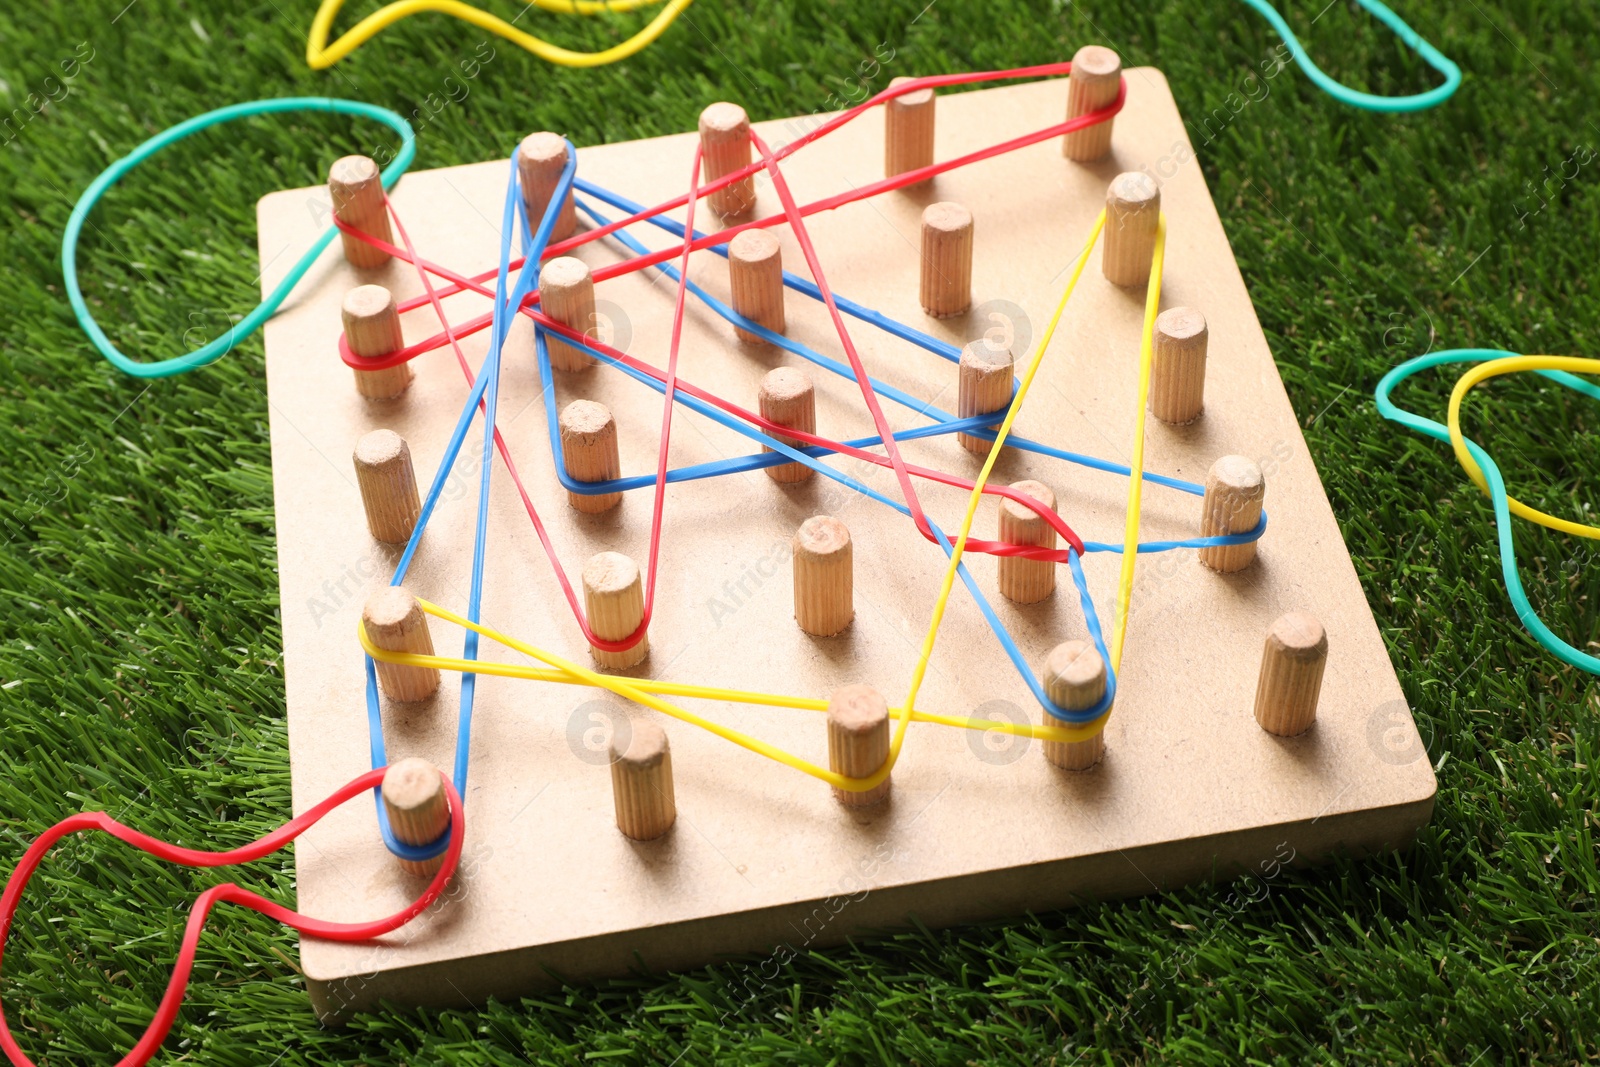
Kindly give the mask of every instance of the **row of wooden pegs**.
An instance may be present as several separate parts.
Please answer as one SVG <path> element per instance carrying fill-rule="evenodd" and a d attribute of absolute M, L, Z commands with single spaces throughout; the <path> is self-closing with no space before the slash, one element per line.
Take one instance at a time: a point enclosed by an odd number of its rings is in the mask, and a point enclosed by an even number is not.
<path fill-rule="evenodd" d="M 1319 621 L 1302 612 L 1275 621 L 1266 638 L 1254 711 L 1263 729 L 1286 736 L 1304 732 L 1314 719 L 1328 643 Z M 822 638 L 843 633 L 854 619 L 852 541 L 845 524 L 821 514 L 803 522 L 793 540 L 794 616 L 802 631 Z M 664 834 L 675 818 L 670 749 L 659 725 L 639 719 L 611 757 L 617 826 L 627 836 L 643 840 Z M 1161 422 L 1182 425 L 1203 415 L 1208 328 L 1200 310 L 1180 306 L 1161 313 L 1154 327 L 1150 410 Z M 964 205 L 940 201 L 922 213 L 919 295 L 924 312 L 937 319 L 961 314 L 970 308 L 975 222 Z M 358 441 L 354 460 L 370 530 L 379 541 L 407 541 L 421 510 L 408 447 L 393 431 L 377 430 Z M 1116 177 L 1107 189 L 1102 272 L 1113 285 L 1147 285 L 1160 210 L 1160 187 L 1142 171 Z M 890 750 L 887 700 L 869 685 L 850 685 L 832 694 L 827 720 L 830 767 L 837 773 L 862 778 L 881 767 Z M 780 242 L 765 229 L 737 233 L 728 246 L 729 292 L 736 312 L 775 334 L 787 329 Z M 587 561 L 582 577 L 586 613 L 596 637 L 617 642 L 639 629 L 644 603 L 640 568 L 626 555 L 603 551 Z M 1259 522 L 1266 484 L 1258 466 L 1242 456 L 1223 456 L 1207 474 L 1200 526 L 1202 537 L 1247 532 Z M 594 400 L 578 399 L 561 411 L 559 428 L 568 476 L 594 483 L 621 476 L 617 426 L 609 409 Z M 420 759 L 395 763 L 385 781 L 385 802 L 398 837 L 411 843 L 431 842 L 449 822 L 437 771 Z M 928 88 L 890 100 L 885 106 L 885 174 L 901 173 L 932 164 L 936 94 Z M 1002 413 L 1011 402 L 1015 354 L 981 340 L 965 346 L 957 366 L 959 416 Z M 403 345 L 394 297 L 380 285 L 361 285 L 347 293 L 342 315 L 350 349 L 359 358 L 383 358 Z M 1040 677 L 1052 701 L 1069 710 L 1094 706 L 1106 691 L 1106 665 L 1090 643 L 1068 640 L 1046 656 Z M 333 165 L 329 183 L 336 214 L 349 226 L 389 239 L 377 166 L 365 157 L 347 157 Z M 395 651 L 433 654 L 426 616 L 405 588 L 388 588 L 368 601 L 363 620 L 374 644 Z M 556 257 L 541 268 L 541 306 L 553 319 L 584 333 L 594 324 L 594 283 L 588 266 L 574 257 Z M 752 158 L 748 116 L 736 103 L 708 106 L 699 123 L 706 182 L 748 165 Z M 781 366 L 765 376 L 757 392 L 760 414 L 775 425 L 816 433 L 814 385 L 802 370 Z M 566 141 L 540 131 L 519 144 L 519 173 L 529 219 L 542 218 L 568 160 Z M 1116 96 L 1122 67 L 1114 51 L 1091 46 L 1078 52 L 1069 82 L 1068 117 L 1106 107 Z M 1017 557 L 998 558 L 998 591 L 1016 603 L 1037 603 L 1056 590 L 1056 564 Z M 999 541 L 1056 548 L 1057 534 L 1037 511 L 1009 499 L 1000 501 Z M 429 700 L 439 686 L 438 670 L 378 663 L 378 681 L 389 700 Z M 357 390 L 371 399 L 396 399 L 412 381 L 405 364 L 377 371 L 355 370 Z M 1064 136 L 1063 155 L 1076 161 L 1096 161 L 1110 150 L 1112 121 Z M 1045 742 L 1044 757 L 1064 769 L 1085 770 L 1104 756 L 1098 736 L 1084 742 Z M 747 178 L 709 194 L 708 206 L 726 221 L 747 216 L 755 205 L 754 180 Z M 1219 573 L 1241 570 L 1255 560 L 1255 543 L 1200 549 L 1200 561 Z M 579 373 L 594 364 L 590 355 L 556 337 L 548 338 L 552 368 Z M 590 647 L 600 667 L 625 670 L 648 655 L 647 634 L 623 652 Z M 388 254 L 346 234 L 345 256 L 358 269 L 382 266 Z M 576 510 L 595 514 L 617 506 L 622 495 L 570 493 Z M 833 790 L 842 804 L 872 805 L 887 797 L 891 779 L 868 791 Z M 558 212 L 551 240 L 562 241 L 576 230 L 576 213 L 570 193 Z M 1053 490 L 1038 481 L 1022 481 L 1012 487 L 1047 509 L 1056 507 Z M 801 463 L 765 468 L 776 483 L 802 482 L 814 473 Z M 990 441 L 958 433 L 962 448 L 984 455 Z M 762 336 L 736 327 L 738 340 L 761 345 Z M 435 864 L 407 864 L 429 874 Z"/>

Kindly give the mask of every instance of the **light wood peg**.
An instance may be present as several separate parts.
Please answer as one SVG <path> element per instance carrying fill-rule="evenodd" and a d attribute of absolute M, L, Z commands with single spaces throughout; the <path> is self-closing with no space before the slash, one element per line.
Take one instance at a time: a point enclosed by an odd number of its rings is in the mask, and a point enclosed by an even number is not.
<path fill-rule="evenodd" d="M 853 779 L 865 777 L 879 770 L 888 758 L 890 749 L 890 729 L 887 702 L 877 690 L 866 684 L 851 684 L 835 690 L 830 698 L 827 713 L 827 728 L 830 770 Z M 832 786 L 834 795 L 841 804 L 850 807 L 863 807 L 877 804 L 888 798 L 893 777 L 886 777 L 881 783 L 865 791 L 855 791 Z"/>
<path fill-rule="evenodd" d="M 1250 532 L 1260 520 L 1265 492 L 1264 477 L 1258 465 L 1243 456 L 1229 455 L 1217 459 L 1206 476 L 1200 531 L 1202 538 Z M 1225 573 L 1241 570 L 1255 560 L 1256 541 L 1233 545 L 1201 548 L 1198 553 L 1200 561 L 1214 570 Z"/>
<path fill-rule="evenodd" d="M 701 114 L 698 125 L 702 150 L 702 166 L 703 182 L 709 183 L 750 164 L 753 158 L 750 123 L 744 108 L 734 103 L 718 102 L 710 105 Z M 710 193 L 707 197 L 711 209 L 724 218 L 743 216 L 753 209 L 755 202 L 754 177 L 750 175 Z"/>
<path fill-rule="evenodd" d="M 582 482 L 606 481 L 620 477 L 621 469 L 617 430 L 613 415 L 603 404 L 588 400 L 575 400 L 564 409 L 558 420 L 566 473 L 574 480 Z M 569 503 L 577 511 L 597 515 L 618 505 L 622 497 L 622 493 L 586 494 L 568 491 Z"/>
<path fill-rule="evenodd" d="M 1073 57 L 1069 78 L 1066 116 L 1069 120 L 1107 107 L 1117 98 L 1121 81 L 1121 63 L 1119 55 L 1111 49 L 1091 45 L 1080 48 Z M 1062 145 L 1064 157 L 1079 162 L 1092 162 L 1103 158 L 1110 150 L 1114 118 L 1064 135 Z"/>
<path fill-rule="evenodd" d="M 779 335 L 785 331 L 785 297 L 780 242 L 766 229 L 748 229 L 737 234 L 728 244 L 731 299 L 735 312 Z M 736 336 L 743 341 L 756 344 L 768 344 L 765 339 L 742 328 L 735 327 Z"/>
<path fill-rule="evenodd" d="M 1151 413 L 1163 422 L 1179 425 L 1191 422 L 1201 415 L 1203 408 L 1205 376 L 1208 342 L 1208 330 L 1205 318 L 1198 310 L 1190 307 L 1175 307 L 1162 312 L 1155 321 L 1149 403 Z"/>
<path fill-rule="evenodd" d="M 1293 611 L 1282 616 L 1274 622 L 1265 639 L 1254 709 L 1256 719 L 1262 728 L 1272 734 L 1288 737 L 1303 733 L 1314 724 L 1328 650 L 1328 642 L 1324 628 L 1317 618 L 1305 612 Z"/>
<path fill-rule="evenodd" d="M 1003 595 L 1013 602 L 1027 604 L 1042 601 L 1054 592 L 1056 584 L 1056 563 L 1013 556 L 999 556 L 998 561 L 998 588 Z M 1025 505 L 1003 496 L 1000 500 L 999 531 L 998 540 L 1008 544 L 1056 548 L 1057 532 L 1046 519 Z M 1013 484 L 1010 488 L 1038 502 L 1053 513 L 1057 501 L 1051 488 L 1037 481 L 1023 480 Z"/>
<path fill-rule="evenodd" d="M 1126 287 L 1144 285 L 1149 281 L 1160 213 L 1160 191 L 1154 180 L 1144 172 L 1126 172 L 1115 178 L 1108 188 L 1102 259 L 1103 275 L 1114 284 Z"/>
<path fill-rule="evenodd" d="M 940 202 L 928 206 L 923 212 L 921 226 L 920 301 L 926 313 L 938 319 L 966 313 L 971 304 L 971 290 L 974 226 L 972 214 L 962 205 L 950 202 Z"/>
<path fill-rule="evenodd" d="M 363 609 L 363 625 L 369 640 L 379 648 L 387 651 L 433 656 L 434 648 L 427 618 L 416 598 L 402 586 L 388 586 L 368 598 Z M 379 686 L 390 699 L 399 702 L 415 702 L 431 698 L 440 686 L 440 673 L 437 668 L 389 663 L 379 660 L 375 664 Z"/>
<path fill-rule="evenodd" d="M 387 357 L 405 346 L 397 306 L 390 291 L 382 285 L 362 285 L 351 288 L 346 294 L 341 307 L 342 324 L 351 353 L 362 359 L 378 359 Z M 359 394 L 370 399 L 387 400 L 402 396 L 414 378 L 409 361 L 391 367 L 378 370 L 353 370 L 356 387 Z"/>
<path fill-rule="evenodd" d="M 890 177 L 931 165 L 934 159 L 935 114 L 936 100 L 934 89 L 924 88 L 890 99 L 884 104 L 885 124 L 885 176 Z M 890 88 L 915 79 L 898 77 L 891 80 Z M 905 188 L 913 189 L 925 187 L 926 179 Z"/>
<path fill-rule="evenodd" d="M 564 256 L 553 258 L 543 265 L 540 272 L 541 307 L 550 317 L 587 337 L 591 337 L 595 322 L 595 290 L 590 268 L 581 260 Z M 575 347 L 553 332 L 547 332 L 546 338 L 551 365 L 557 370 L 573 372 L 586 370 L 596 362 L 589 354 Z"/>
<path fill-rule="evenodd" d="M 802 631 L 814 636 L 829 637 L 843 632 L 853 621 L 853 549 L 849 531 L 843 522 L 831 516 L 812 516 L 799 527 L 792 544 L 795 618 Z"/>
<path fill-rule="evenodd" d="M 382 780 L 382 794 L 388 820 L 396 838 L 404 844 L 418 846 L 431 844 L 449 829 L 452 820 L 447 796 L 440 770 L 427 761 L 413 756 L 389 765 Z M 422 862 L 402 859 L 398 861 L 407 872 L 422 877 L 431 877 L 442 864 L 445 852 Z"/>
<path fill-rule="evenodd" d="M 609 551 L 596 554 L 585 564 L 582 574 L 585 603 L 590 628 L 597 637 L 607 641 L 621 641 L 633 635 L 643 621 L 644 599 L 640 569 L 633 559 L 623 554 Z M 643 633 L 632 647 L 619 651 L 607 651 L 591 645 L 591 654 L 598 665 L 609 669 L 625 669 L 636 665 L 647 656 L 649 650 L 648 633 Z"/>
<path fill-rule="evenodd" d="M 378 429 L 363 435 L 357 443 L 352 457 L 370 534 L 378 541 L 393 544 L 402 544 L 409 541 L 420 514 L 420 503 L 411 455 L 406 441 L 390 429 Z"/>
<path fill-rule="evenodd" d="M 958 415 L 963 418 L 992 413 L 1003 413 L 1012 400 L 1014 359 L 1010 350 L 992 345 L 983 338 L 964 346 L 958 365 Z M 994 442 L 971 434 L 957 433 L 957 441 L 962 447 L 978 455 L 987 455 Z"/>
<path fill-rule="evenodd" d="M 530 232 L 537 231 L 568 162 L 567 140 L 556 133 L 540 131 L 529 135 L 520 142 L 518 150 L 518 168 L 522 194 Z M 573 194 L 570 188 L 554 223 L 550 238 L 551 243 L 563 241 L 575 232 L 577 219 Z"/>
<path fill-rule="evenodd" d="M 778 367 L 766 374 L 759 386 L 759 407 L 762 417 L 774 423 L 814 434 L 816 430 L 814 385 L 803 371 L 789 367 Z M 813 473 L 812 468 L 797 462 L 789 462 L 765 468 L 768 475 L 775 481 L 782 483 L 795 483 L 807 480 Z M 779 434 L 777 439 L 792 447 L 803 448 L 809 444 Z M 763 446 L 763 452 L 774 451 L 768 446 Z"/>
<path fill-rule="evenodd" d="M 1067 710 L 1082 710 L 1092 707 L 1104 697 L 1106 684 L 1105 664 L 1092 643 L 1082 640 L 1069 640 L 1056 646 L 1047 657 L 1042 677 L 1047 696 L 1056 705 Z M 1056 767 L 1077 771 L 1090 769 L 1104 757 L 1103 731 L 1086 740 L 1078 742 L 1043 742 L 1044 757 Z M 1058 724 L 1058 720 L 1045 711 L 1045 724 Z"/>
<path fill-rule="evenodd" d="M 328 183 L 334 216 L 346 226 L 392 244 L 393 236 L 386 207 L 380 169 L 370 157 L 352 154 L 336 160 L 330 169 Z M 384 266 L 392 258 L 388 253 L 341 229 L 341 238 L 345 258 L 354 267 L 368 269 Z"/>
<path fill-rule="evenodd" d="M 676 812 L 670 748 L 666 732 L 653 721 L 635 718 L 631 722 L 625 738 L 614 732 L 610 745 L 610 770 L 613 787 L 616 825 L 624 835 L 634 840 L 647 841 L 663 836 L 675 821 Z"/>

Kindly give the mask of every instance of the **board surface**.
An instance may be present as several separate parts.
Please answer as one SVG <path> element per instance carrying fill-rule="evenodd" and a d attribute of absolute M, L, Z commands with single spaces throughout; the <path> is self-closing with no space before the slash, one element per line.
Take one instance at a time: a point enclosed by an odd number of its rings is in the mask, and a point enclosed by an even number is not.
<path fill-rule="evenodd" d="M 395 935 L 362 945 L 303 940 L 302 962 L 316 1009 L 331 1018 L 389 1000 L 458 1006 L 552 982 L 697 965 L 735 953 L 796 952 L 916 918 L 934 926 L 1146 891 L 1329 855 L 1404 846 L 1432 812 L 1435 780 L 1163 76 L 1135 68 L 1108 159 L 1088 166 L 1063 160 L 1056 139 L 940 176 L 927 191 L 889 194 L 808 220 L 834 291 L 958 344 L 1010 323 L 1020 364 L 1043 328 L 1114 175 L 1144 168 L 1160 179 L 1169 229 L 1162 307 L 1189 304 L 1205 312 L 1211 333 L 1205 416 L 1186 428 L 1149 421 L 1145 469 L 1196 481 L 1225 452 L 1256 458 L 1266 474 L 1269 526 L 1254 566 L 1227 577 L 1204 569 L 1192 550 L 1141 556 L 1105 761 L 1089 773 L 1062 772 L 1044 761 L 1039 744 L 914 723 L 885 807 L 847 812 L 820 782 L 669 719 L 679 819 L 662 840 L 634 843 L 615 831 L 604 737 L 630 710 L 603 691 L 485 677 L 478 680 L 462 865 L 445 900 Z M 819 477 L 787 488 L 757 472 L 669 487 L 650 658 L 627 674 L 817 697 L 861 680 L 902 701 L 947 561 L 900 516 Z M 398 402 L 362 401 L 336 351 L 342 294 L 361 281 L 387 284 L 401 299 L 422 292 L 409 264 L 355 272 L 335 243 L 265 330 L 295 812 L 301 812 L 370 765 L 358 621 L 365 596 L 387 582 L 399 552 L 368 537 L 349 455 L 361 433 L 387 426 L 408 439 L 422 484 L 432 479 L 467 388 L 447 349 L 417 359 L 414 385 Z M 1121 462 L 1130 458 L 1143 295 L 1105 282 L 1095 251 L 1016 426 L 1020 435 Z M 570 575 L 598 550 L 646 557 L 651 490 L 598 517 L 574 512 L 553 474 L 529 322 L 520 317 L 506 344 L 499 423 Z M 374 917 L 401 908 L 419 889 L 383 848 L 370 801 L 333 813 L 296 843 L 300 911 L 335 921 Z M 492 488 L 485 623 L 582 663 L 588 651 L 502 467 Z M 392 198 L 422 256 L 471 274 L 497 262 L 506 162 L 407 174 Z M 936 711 L 1040 719 L 1041 711 L 958 584 L 917 706 Z M 1331 647 L 1316 727 L 1294 740 L 1265 734 L 1250 714 L 1263 636 L 1273 618 L 1299 608 L 1323 620 Z M 787 544 L 800 522 L 818 512 L 843 517 L 856 541 L 856 622 L 841 638 L 812 639 L 794 625 Z M 1065 78 L 940 97 L 936 158 L 945 159 L 1061 121 Z M 453 611 L 465 610 L 482 435 L 470 434 L 406 584 Z M 935 199 L 963 202 L 976 216 L 973 313 L 936 323 L 918 307 L 918 217 Z M 737 343 L 726 323 L 690 299 L 679 374 L 753 408 L 761 375 L 798 358 Z M 1127 480 L 1011 450 L 992 480 L 1037 479 L 1055 488 L 1061 514 L 1086 539 L 1121 542 Z M 695 136 L 580 148 L 579 175 L 645 204 L 687 189 Z M 872 112 L 787 160 L 783 169 L 801 203 L 882 177 L 882 117 Z M 558 405 L 589 396 L 616 412 L 625 475 L 654 470 L 661 397 L 603 367 L 555 381 Z M 652 271 L 601 282 L 596 292 L 618 348 L 664 365 L 673 286 Z M 955 366 L 854 320 L 848 323 L 869 373 L 948 410 L 955 409 Z M 993 557 L 966 559 L 1033 665 L 1058 642 L 1086 634 L 1077 599 L 1064 573 L 1054 598 L 1023 607 L 997 596 Z M 274 192 L 258 205 L 264 291 L 328 222 L 326 190 Z M 384 712 L 389 753 L 452 765 L 459 681 L 449 674 L 433 702 Z M 695 703 L 696 710 L 825 764 L 825 731 L 817 713 Z M 680 407 L 673 423 L 672 466 L 749 453 L 749 441 Z M 841 440 L 872 432 L 855 384 L 817 371 L 818 432 Z M 1146 485 L 1141 539 L 1195 537 L 1200 498 Z M 790 292 L 788 334 L 831 356 L 841 353 L 824 308 Z M 973 477 L 982 462 L 946 436 L 903 446 L 907 460 Z M 1084 564 L 1101 618 L 1110 621 L 1119 556 L 1097 552 Z M 924 505 L 952 531 L 966 494 L 918 482 Z M 726 300 L 726 262 L 698 252 L 690 276 Z M 769 144 L 787 143 L 810 125 L 784 120 L 756 124 Z M 838 459 L 840 468 L 895 496 L 891 473 Z M 408 342 L 439 331 L 427 308 L 403 317 Z M 469 294 L 446 302 L 453 322 L 484 313 L 489 303 Z M 618 245 L 596 241 L 578 254 L 594 267 L 625 257 Z M 462 636 L 433 620 L 439 653 L 457 655 Z M 786 268 L 806 273 L 797 244 L 779 227 Z M 757 214 L 780 210 L 770 183 L 759 182 Z M 997 505 L 987 499 L 974 532 L 992 537 Z M 920 424 L 905 408 L 884 404 L 895 429 Z M 488 343 L 486 330 L 463 345 L 475 365 Z M 653 248 L 672 239 L 643 225 L 632 232 Z M 490 642 L 483 658 L 528 662 Z"/>

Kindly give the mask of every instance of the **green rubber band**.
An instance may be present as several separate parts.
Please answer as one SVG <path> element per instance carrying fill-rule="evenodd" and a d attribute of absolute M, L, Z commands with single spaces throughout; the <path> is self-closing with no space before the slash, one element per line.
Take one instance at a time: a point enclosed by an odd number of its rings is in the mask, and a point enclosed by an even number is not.
<path fill-rule="evenodd" d="M 1265 0 L 1243 0 L 1246 4 L 1265 17 L 1289 47 L 1293 60 L 1316 86 L 1340 102 L 1364 110 L 1395 113 L 1420 111 L 1436 106 L 1449 98 L 1461 84 L 1462 76 L 1460 68 L 1422 37 L 1394 12 L 1378 0 L 1356 0 L 1361 6 L 1391 29 L 1397 37 L 1422 59 L 1446 78 L 1442 85 L 1420 94 L 1393 97 L 1370 94 L 1349 88 L 1323 72 L 1312 60 L 1279 12 Z"/>
<path fill-rule="evenodd" d="M 403 139 L 397 157 L 382 172 L 382 187 L 389 190 L 415 159 L 415 135 L 409 123 L 399 113 L 374 105 L 336 98 L 296 97 L 252 101 L 224 107 L 193 117 L 154 136 L 102 172 L 83 193 L 71 213 L 62 239 L 62 266 L 68 298 L 78 322 L 96 349 L 113 365 L 130 376 L 151 379 L 177 375 L 212 362 L 231 351 L 237 343 L 253 334 L 278 308 L 339 231 L 330 225 L 265 299 L 224 334 L 189 354 L 149 363 L 133 360 L 117 349 L 90 313 L 81 291 L 77 271 L 77 244 L 89 215 L 107 191 L 130 171 L 163 149 L 199 131 L 242 118 L 293 111 L 311 111 L 349 115 L 376 120 L 392 129 Z"/>
<path fill-rule="evenodd" d="M 1496 523 L 1501 569 L 1509 598 L 1521 624 L 1546 649 L 1563 662 L 1592 674 L 1600 674 L 1600 659 L 1578 649 L 1551 631 L 1534 609 L 1525 592 L 1518 571 L 1508 494 L 1501 471 L 1485 450 L 1470 439 L 1462 437 L 1466 447 L 1483 472 L 1490 494 Z M 1418 372 L 1446 363 L 1479 362 L 1518 354 L 1491 349 L 1456 349 L 1420 356 L 1399 365 L 1385 375 L 1374 392 L 1379 414 L 1421 434 L 1450 443 L 1449 427 L 1396 406 L 1389 395 L 1398 384 Z M 1564 371 L 1542 370 L 1534 372 L 1590 397 L 1600 400 L 1600 387 Z"/>

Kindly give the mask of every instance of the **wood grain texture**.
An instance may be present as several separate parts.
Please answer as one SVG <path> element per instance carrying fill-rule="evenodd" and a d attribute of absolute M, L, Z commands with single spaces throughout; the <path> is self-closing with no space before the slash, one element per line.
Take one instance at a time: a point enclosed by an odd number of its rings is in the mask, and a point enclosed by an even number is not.
<path fill-rule="evenodd" d="M 1248 532 L 1259 523 L 1267 488 L 1260 466 L 1243 456 L 1228 455 L 1218 458 L 1206 475 L 1199 536 L 1210 537 Z M 1216 546 L 1198 549 L 1200 562 L 1213 569 L 1225 573 L 1241 570 L 1255 561 L 1259 540 L 1236 545 Z"/>
<path fill-rule="evenodd" d="M 1052 562 L 1013 556 L 997 557 L 997 586 L 1001 594 L 1014 603 L 1033 604 L 1048 598 L 1055 591 L 1057 565 Z M 1054 548 L 1057 543 L 1057 532 L 1040 514 L 1018 502 L 1007 498 L 1000 498 L 997 540 L 1010 544 Z M 1038 481 L 1024 480 L 1012 484 L 1011 488 L 1041 503 L 1047 510 L 1055 511 L 1056 497 L 1049 487 Z"/>
<path fill-rule="evenodd" d="M 776 333 L 783 333 L 785 326 L 785 294 L 781 249 L 778 239 L 766 230 L 753 229 L 740 232 L 728 243 L 729 288 L 733 307 L 739 314 Z M 767 344 L 765 339 L 740 327 L 733 327 L 739 340 L 754 344 Z"/>
<path fill-rule="evenodd" d="M 616 825 L 620 832 L 633 840 L 648 841 L 661 837 L 677 820 L 670 746 L 665 731 L 655 722 L 635 716 L 625 734 L 614 733 L 609 751 Z"/>
<path fill-rule="evenodd" d="M 699 129 L 702 151 L 702 167 L 703 181 L 708 183 L 749 164 L 753 158 L 748 115 L 740 105 L 719 101 L 707 107 L 700 116 Z M 726 219 L 735 219 L 749 214 L 755 205 L 754 177 L 749 176 L 725 186 L 707 195 L 704 201 L 719 215 Z"/>
<path fill-rule="evenodd" d="M 537 230 L 569 160 L 566 140 L 556 133 L 541 131 L 527 135 L 518 146 L 518 172 L 530 230 Z M 576 230 L 577 220 L 573 193 L 569 190 L 554 224 L 550 238 L 551 243 L 559 242 L 573 235 Z"/>
<path fill-rule="evenodd" d="M 866 777 L 880 769 L 888 757 L 890 749 L 890 727 L 887 703 L 882 694 L 869 685 L 857 683 L 838 688 L 830 696 L 826 719 L 830 771 L 854 778 Z M 869 807 L 881 803 L 889 797 L 893 780 L 892 775 L 867 791 L 832 787 L 833 794 L 840 803 L 851 808 Z"/>
<path fill-rule="evenodd" d="M 1115 100 L 1120 86 L 1121 62 L 1117 53 L 1105 47 L 1091 45 L 1080 48 L 1074 55 L 1068 81 L 1066 118 L 1072 119 L 1108 106 Z M 1064 135 L 1062 141 L 1062 153 L 1065 158 L 1080 162 L 1093 162 L 1104 158 L 1110 151 L 1116 118 Z"/>
<path fill-rule="evenodd" d="M 352 354 L 367 359 L 377 359 L 390 355 L 404 346 L 403 334 L 396 304 L 390 291 L 381 285 L 369 284 L 353 287 L 346 293 L 341 312 L 343 329 Z M 413 379 L 413 371 L 409 362 L 378 370 L 352 369 L 357 392 L 368 399 L 391 400 L 402 396 Z"/>
<path fill-rule="evenodd" d="M 385 586 L 370 596 L 364 605 L 362 621 L 369 639 L 383 650 L 433 656 L 434 650 L 428 619 L 412 593 L 403 586 Z M 410 703 L 428 700 L 439 690 L 441 672 L 436 668 L 375 661 L 379 690 L 392 701 Z"/>
<path fill-rule="evenodd" d="M 368 432 L 358 441 L 353 454 L 353 462 L 369 531 L 376 540 L 391 544 L 405 544 L 411 536 L 420 513 L 420 502 L 410 450 L 405 441 L 391 430 L 383 429 Z"/>
<path fill-rule="evenodd" d="M 1264 644 L 1254 710 L 1256 720 L 1266 732 L 1286 737 L 1302 734 L 1314 724 L 1329 648 L 1326 632 L 1318 619 L 1307 612 L 1293 611 L 1280 616 L 1268 631 Z"/>
<path fill-rule="evenodd" d="M 1102 243 L 1102 270 L 1104 277 L 1115 285 L 1125 287 L 1145 286 L 1149 280 L 1161 208 L 1161 193 L 1153 178 L 1142 172 L 1134 171 L 1117 175 L 1108 188 L 1106 198 L 1106 220 Z"/>
<path fill-rule="evenodd" d="M 383 777 L 382 794 L 387 816 L 396 838 L 407 845 L 425 845 L 434 842 L 448 829 L 452 817 L 440 771 L 428 761 L 417 757 L 407 757 L 391 764 Z M 419 878 L 431 878 L 443 862 L 442 854 L 421 862 L 398 858 L 398 865 L 408 873 Z"/>
<path fill-rule="evenodd" d="M 802 631 L 817 637 L 831 637 L 843 632 L 854 620 L 854 591 L 853 543 L 848 529 L 843 522 L 833 516 L 813 516 L 804 522 L 794 536 L 792 547 L 794 619 Z"/>
<path fill-rule="evenodd" d="M 883 105 L 884 115 L 885 176 L 890 177 L 931 165 L 934 161 L 936 98 L 934 90 L 925 88 L 894 97 Z M 913 79 L 897 77 L 890 81 L 891 88 Z M 930 181 L 922 181 L 905 188 L 911 189 L 926 188 Z"/>
<path fill-rule="evenodd" d="M 1048 696 L 1057 705 L 1066 710 L 1082 710 L 1091 707 L 1104 697 L 1106 686 L 1106 665 L 1093 644 L 1087 640 L 1074 639 L 1056 646 L 1047 657 L 1041 673 L 1041 680 Z M 1095 766 L 1105 755 L 1104 731 L 1082 742 L 1043 742 L 1044 756 L 1049 763 L 1066 770 L 1081 771 Z M 1058 721 L 1046 713 L 1045 723 Z"/>
<path fill-rule="evenodd" d="M 335 217 L 347 226 L 392 244 L 393 238 L 385 202 L 380 170 L 371 157 L 352 155 L 335 160 L 329 171 L 328 187 Z M 341 245 L 345 258 L 353 267 L 369 270 L 384 267 L 391 259 L 389 254 L 351 234 L 341 231 Z"/>
<path fill-rule="evenodd" d="M 595 336 L 595 291 L 591 271 L 580 259 L 562 256 L 553 258 L 544 264 L 540 272 L 541 307 L 551 318 L 588 336 Z M 559 371 L 578 372 L 589 369 L 597 362 L 588 354 L 550 332 L 547 336 L 547 347 L 552 368 Z"/>
<path fill-rule="evenodd" d="M 1165 423 L 1185 426 L 1200 416 L 1203 410 L 1205 375 L 1209 334 L 1204 317 L 1197 308 L 1175 307 L 1163 311 L 1157 318 L 1154 329 L 1149 407 L 1152 414 Z"/>
<path fill-rule="evenodd" d="M 959 203 L 940 202 L 931 205 L 923 212 L 921 224 L 921 266 L 920 287 L 922 307 L 927 314 L 936 318 L 948 318 L 965 313 L 971 305 L 972 265 L 974 250 L 974 221 L 971 212 Z"/>

